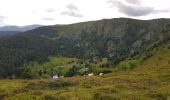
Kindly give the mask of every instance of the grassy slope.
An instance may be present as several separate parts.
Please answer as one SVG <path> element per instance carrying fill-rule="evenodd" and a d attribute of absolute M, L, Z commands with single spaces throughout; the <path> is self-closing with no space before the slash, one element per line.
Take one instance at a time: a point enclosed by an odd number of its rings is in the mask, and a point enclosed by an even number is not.
<path fill-rule="evenodd" d="M 54 85 L 54 88 L 49 88 L 48 86 L 40 84 L 41 83 L 53 82 L 54 80 L 47 79 L 31 80 L 1 80 L 0 83 L 0 99 L 3 98 L 9 100 L 94 100 L 123 100 L 169 100 L 170 98 L 170 49 L 162 49 L 156 52 L 156 54 L 145 61 L 143 62 L 141 66 L 135 68 L 135 69 L 127 71 L 117 71 L 114 73 L 102 76 L 86 77 L 76 77 L 59 79 L 58 81 L 64 82 L 63 81 L 73 82 L 75 84 L 73 85 L 62 85 L 65 87 L 60 88 L 58 85 Z M 29 87 L 31 84 L 32 88 Z"/>
<path fill-rule="evenodd" d="M 49 61 L 48 61 L 44 63 L 38 64 L 40 63 L 34 62 L 33 62 L 29 64 L 25 65 L 25 67 L 27 67 L 31 69 L 31 71 L 38 73 L 41 69 L 42 70 L 47 69 L 45 70 L 49 71 L 52 69 L 56 71 L 54 71 L 55 73 L 53 74 L 57 74 L 58 71 L 57 70 L 59 69 L 61 74 L 64 74 L 73 66 L 74 62 L 75 62 L 79 59 L 74 58 L 60 57 L 49 57 Z"/>
<path fill-rule="evenodd" d="M 100 73 L 101 72 L 105 72 L 105 73 L 109 71 L 113 71 L 115 69 L 111 68 L 103 68 L 99 67 L 101 66 L 108 63 L 108 62 L 107 58 L 104 58 L 98 61 L 97 60 L 92 62 L 91 63 L 89 59 L 87 60 L 83 60 L 75 58 L 62 57 L 57 56 L 55 57 L 49 57 L 48 61 L 43 63 L 34 62 L 28 63 L 30 64 L 25 64 L 23 67 L 26 69 L 30 69 L 30 72 L 34 74 L 38 75 L 40 71 L 44 74 L 40 75 L 42 76 L 59 75 L 66 76 L 66 75 L 73 66 L 75 66 L 79 69 L 76 74 L 76 75 L 80 75 L 82 72 L 82 75 L 84 71 L 83 70 L 87 68 L 86 66 L 88 62 L 88 70 L 89 70 L 91 71 L 86 73 L 90 73 L 92 72 L 96 74 Z M 46 71 L 46 74 L 43 73 L 43 71 Z M 40 77 L 39 75 L 38 77 Z"/>

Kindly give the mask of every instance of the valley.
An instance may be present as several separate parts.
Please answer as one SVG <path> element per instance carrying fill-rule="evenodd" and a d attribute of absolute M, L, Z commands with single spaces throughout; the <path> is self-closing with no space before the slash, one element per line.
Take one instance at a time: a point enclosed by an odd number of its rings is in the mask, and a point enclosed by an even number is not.
<path fill-rule="evenodd" d="M 108 19 L 65 25 L 60 25 L 44 26 L 10 36 L 6 36 L 0 39 L 0 100 L 75 100 L 170 100 L 170 23 L 170 19 L 139 20 L 127 18 L 116 18 L 114 19 Z M 59 76 L 59 78 L 53 79 L 53 76 Z"/>
<path fill-rule="evenodd" d="M 34 79 L 30 80 L 25 79 L 1 80 L 0 83 L 1 87 L 0 88 L 0 98 L 6 100 L 62 100 L 116 100 L 132 100 L 130 99 L 139 100 L 168 100 L 170 97 L 170 60 L 170 49 L 163 48 L 165 49 L 159 49 L 156 54 L 149 58 L 143 62 L 137 67 L 133 69 L 129 69 L 125 70 L 119 69 L 113 71 L 115 72 L 101 76 L 97 75 L 89 77 L 87 76 L 78 76 L 62 78 L 56 80 L 49 78 Z"/>

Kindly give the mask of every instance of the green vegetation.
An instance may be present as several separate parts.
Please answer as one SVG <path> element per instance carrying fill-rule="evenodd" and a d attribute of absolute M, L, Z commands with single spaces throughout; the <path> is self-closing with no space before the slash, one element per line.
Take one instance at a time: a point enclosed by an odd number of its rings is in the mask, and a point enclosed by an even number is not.
<path fill-rule="evenodd" d="M 161 19 L 144 21 L 122 18 L 118 19 L 112 19 L 89 22 L 67 25 L 42 27 L 22 34 L 6 37 L 0 39 L 0 79 L 0 100 L 75 100 L 148 100 L 170 100 L 170 40 L 170 23 L 169 19 Z M 57 79 L 52 79 L 53 75 L 65 76 Z M 95 75 L 88 76 L 89 72 Z M 102 73 L 103 75 L 98 75 Z"/>
<path fill-rule="evenodd" d="M 139 66 L 140 62 L 141 61 L 135 60 L 127 60 L 120 62 L 117 66 L 118 69 L 125 70 L 129 70 L 133 69 L 138 66 Z"/>
<path fill-rule="evenodd" d="M 26 78 L 50 78 L 54 75 L 64 76 L 71 77 L 69 76 L 81 75 L 79 76 L 87 75 L 89 73 L 93 73 L 97 75 L 97 74 L 102 73 L 111 73 L 113 70 L 113 68 L 109 68 L 109 67 L 105 65 L 108 65 L 108 61 L 107 58 L 100 59 L 96 59 L 80 60 L 75 58 L 57 57 L 49 57 L 49 59 L 48 61 L 44 63 L 32 62 L 28 64 L 26 64 L 21 68 L 22 72 L 21 76 L 19 77 Z"/>
<path fill-rule="evenodd" d="M 62 88 L 73 86 L 77 83 L 70 82 L 72 81 L 63 80 L 59 80 L 57 81 L 48 81 L 44 82 L 46 81 L 41 81 L 37 83 L 32 83 L 28 84 L 27 88 L 30 89 L 36 90 L 43 89 L 55 89 L 53 90 L 57 89 Z"/>
<path fill-rule="evenodd" d="M 68 71 L 75 63 L 76 62 L 79 60 L 75 58 L 58 57 L 49 57 L 48 61 L 44 63 L 32 62 L 28 64 L 25 64 L 22 68 L 22 70 L 26 73 L 22 73 L 21 76 L 21 77 L 26 78 L 35 78 L 46 77 L 50 77 L 54 75 L 61 75 L 61 76 L 66 74 Z"/>
<path fill-rule="evenodd" d="M 103 76 L 98 76 L 96 75 L 91 77 L 83 76 L 77 76 L 66 78 L 61 78 L 56 80 L 48 79 L 41 79 L 25 80 L 19 79 L 21 80 L 0 80 L 0 98 L 4 100 L 128 100 L 166 100 L 170 100 L 170 65 L 168 62 L 170 59 L 170 49 L 165 48 L 157 50 L 153 56 L 143 61 L 139 66 L 132 69 L 124 70 L 116 70 L 114 73 L 106 74 Z M 130 66 L 127 64 L 135 63 L 136 65 L 136 60 L 126 60 L 120 63 Z"/>
<path fill-rule="evenodd" d="M 98 58 L 97 59 L 107 58 L 108 64 L 102 66 L 110 66 L 108 67 L 116 66 L 122 61 L 130 57 L 134 57 L 134 56 L 142 53 L 149 50 L 160 46 L 165 44 L 169 44 L 170 35 L 170 23 L 169 19 L 161 19 L 145 21 L 125 18 L 119 18 L 117 19 L 107 19 L 96 21 L 80 23 L 68 25 L 58 25 L 41 27 L 24 33 L 2 38 L 0 40 L 0 77 L 5 78 L 10 78 L 14 76 L 20 78 L 23 71 L 19 69 L 26 64 L 30 64 L 31 62 L 35 62 L 41 65 L 46 62 L 48 62 L 48 58 L 51 56 L 58 56 L 72 58 L 76 58 L 80 60 L 86 60 Z M 153 55 L 149 53 L 142 58 L 146 59 Z M 64 71 L 60 73 L 65 74 Z"/>

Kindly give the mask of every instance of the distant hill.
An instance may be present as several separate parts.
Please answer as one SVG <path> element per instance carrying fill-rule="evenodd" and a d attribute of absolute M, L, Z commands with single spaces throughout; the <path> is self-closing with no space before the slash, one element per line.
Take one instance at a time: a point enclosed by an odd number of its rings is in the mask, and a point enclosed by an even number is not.
<path fill-rule="evenodd" d="M 10 37 L 6 37 L 0 40 L 0 76 L 9 76 L 15 73 L 18 73 L 16 68 L 28 63 L 34 61 L 41 63 L 47 61 L 49 56 L 56 56 L 73 57 L 81 59 L 106 58 L 109 60 L 110 67 L 116 66 L 120 62 L 125 59 L 139 54 L 143 54 L 143 53 L 162 46 L 163 45 L 168 46 L 170 43 L 170 19 L 141 20 L 138 20 L 126 18 L 117 18 L 115 19 L 102 19 L 104 20 L 86 22 L 67 25 L 62 25 L 46 26 L 37 28 L 29 31 L 23 32 L 25 34 L 18 34 Z M 151 53 L 146 53 L 147 58 Z"/>
<path fill-rule="evenodd" d="M 41 25 L 30 25 L 26 26 L 8 26 L 0 27 L 0 37 L 4 36 L 8 36 L 15 35 L 15 34 L 27 31 L 37 28 L 43 26 Z"/>
<path fill-rule="evenodd" d="M 43 25 L 38 25 L 34 24 L 36 25 L 32 25 L 20 26 L 8 26 L 0 27 L 0 31 L 18 31 L 22 32 L 31 30 L 42 26 Z"/>

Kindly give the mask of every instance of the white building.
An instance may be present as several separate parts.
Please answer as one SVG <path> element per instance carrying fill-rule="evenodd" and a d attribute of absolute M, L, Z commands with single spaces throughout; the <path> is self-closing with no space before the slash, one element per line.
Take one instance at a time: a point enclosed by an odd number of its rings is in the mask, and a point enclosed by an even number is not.
<path fill-rule="evenodd" d="M 99 73 L 100 76 L 104 75 L 102 74 L 104 73 Z"/>
<path fill-rule="evenodd" d="M 94 74 L 93 73 L 89 73 L 88 76 L 94 76 Z"/>
<path fill-rule="evenodd" d="M 54 79 L 58 79 L 60 77 L 58 75 L 54 75 L 53 78 Z"/>

